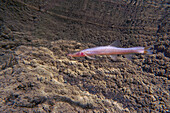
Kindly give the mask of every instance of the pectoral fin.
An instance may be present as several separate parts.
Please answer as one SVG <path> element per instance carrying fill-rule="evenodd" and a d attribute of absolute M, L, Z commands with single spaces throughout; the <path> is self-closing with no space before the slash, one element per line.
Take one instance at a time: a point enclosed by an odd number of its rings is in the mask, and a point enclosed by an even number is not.
<path fill-rule="evenodd" d="M 110 55 L 110 56 L 113 61 L 117 61 L 117 55 Z"/>
<path fill-rule="evenodd" d="M 94 58 L 89 56 L 85 54 L 86 57 L 90 59 L 96 59 Z"/>

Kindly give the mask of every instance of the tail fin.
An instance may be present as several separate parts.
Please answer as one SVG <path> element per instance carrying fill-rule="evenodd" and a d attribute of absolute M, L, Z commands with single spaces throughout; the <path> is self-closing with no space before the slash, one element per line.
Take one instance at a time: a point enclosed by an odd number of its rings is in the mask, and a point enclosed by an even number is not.
<path fill-rule="evenodd" d="M 144 49 L 144 53 L 147 54 L 153 54 L 153 52 L 150 47 L 145 47 Z"/>

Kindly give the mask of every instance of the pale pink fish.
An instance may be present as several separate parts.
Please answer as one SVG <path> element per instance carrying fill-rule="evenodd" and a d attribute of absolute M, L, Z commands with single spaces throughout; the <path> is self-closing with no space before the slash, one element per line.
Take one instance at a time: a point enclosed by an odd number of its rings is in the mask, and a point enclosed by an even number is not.
<path fill-rule="evenodd" d="M 85 56 L 91 59 L 95 59 L 94 58 L 89 56 L 96 55 L 110 55 L 110 57 L 114 60 L 118 59 L 117 58 L 117 55 L 122 54 L 120 55 L 125 55 L 125 57 L 128 57 L 126 58 L 131 59 L 131 55 L 137 53 L 152 54 L 151 50 L 149 49 L 151 48 L 145 47 L 138 47 L 124 48 L 114 47 L 120 45 L 120 42 L 118 41 L 113 42 L 111 45 L 105 46 L 101 46 L 92 48 L 86 49 L 83 50 L 72 54 L 68 54 L 68 56 L 75 57 L 85 57 Z"/>

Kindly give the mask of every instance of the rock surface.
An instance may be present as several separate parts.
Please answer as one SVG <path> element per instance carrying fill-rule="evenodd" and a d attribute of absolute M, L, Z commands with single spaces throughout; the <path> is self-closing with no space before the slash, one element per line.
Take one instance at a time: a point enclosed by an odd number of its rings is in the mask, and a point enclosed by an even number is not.
<path fill-rule="evenodd" d="M 34 1 L 34 2 L 19 0 L 7 1 L 1 1 L 0 10 L 1 13 L 0 18 L 0 89 L 0 112 L 41 112 L 39 113 L 50 112 L 56 113 L 65 112 L 71 113 L 80 112 L 111 112 L 115 113 L 138 112 L 168 112 L 170 109 L 169 89 L 170 81 L 170 49 L 168 25 L 168 21 L 169 17 L 168 12 L 168 1 L 160 2 L 159 0 L 155 1 L 136 1 L 124 0 L 123 2 L 102 0 L 99 2 L 86 0 L 70 2 L 65 0 L 59 1 L 51 0 L 47 1 Z M 113 61 L 108 56 L 96 56 L 96 60 L 91 60 L 87 58 L 71 58 L 66 55 L 69 53 L 79 51 L 86 48 L 102 45 L 108 45 L 112 42 L 118 39 L 121 41 L 122 47 L 145 46 L 151 46 L 153 51 L 152 55 L 134 55 L 133 59 L 129 60 L 120 56 L 117 62 Z"/>

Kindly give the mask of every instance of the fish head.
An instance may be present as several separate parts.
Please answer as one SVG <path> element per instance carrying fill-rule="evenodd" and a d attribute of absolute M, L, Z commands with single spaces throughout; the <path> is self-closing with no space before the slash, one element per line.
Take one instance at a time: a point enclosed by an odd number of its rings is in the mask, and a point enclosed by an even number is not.
<path fill-rule="evenodd" d="M 68 55 L 68 56 L 75 57 L 82 57 L 86 56 L 85 53 L 81 52 L 75 52 L 77 53 L 69 54 Z"/>

